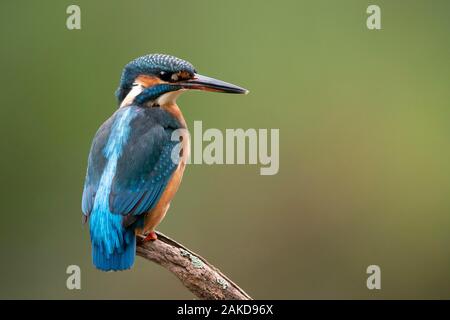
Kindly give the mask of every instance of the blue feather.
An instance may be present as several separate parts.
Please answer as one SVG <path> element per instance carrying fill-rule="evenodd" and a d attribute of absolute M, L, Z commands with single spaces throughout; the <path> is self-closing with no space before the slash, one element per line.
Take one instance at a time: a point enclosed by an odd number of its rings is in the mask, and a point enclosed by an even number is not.
<path fill-rule="evenodd" d="M 122 153 L 123 147 L 126 143 L 130 130 L 129 123 L 134 118 L 131 108 L 124 108 L 116 113 L 115 119 L 107 144 L 103 151 L 104 155 L 108 160 L 100 180 L 93 207 L 90 219 L 90 230 L 92 246 L 92 256 L 94 265 L 101 270 L 121 270 L 130 268 L 134 261 L 135 247 L 135 239 L 133 230 L 126 230 L 122 225 L 122 217 L 119 215 L 114 215 L 109 208 L 109 198 L 113 179 L 116 172 L 117 163 Z"/>
<path fill-rule="evenodd" d="M 92 256 L 93 264 L 99 269 L 103 271 L 118 271 L 123 270 L 130 269 L 134 263 L 136 247 L 136 238 L 133 230 L 128 230 L 125 235 L 125 242 L 122 250 L 117 250 L 110 254 L 106 254 L 101 246 L 96 245 L 92 244 Z"/>

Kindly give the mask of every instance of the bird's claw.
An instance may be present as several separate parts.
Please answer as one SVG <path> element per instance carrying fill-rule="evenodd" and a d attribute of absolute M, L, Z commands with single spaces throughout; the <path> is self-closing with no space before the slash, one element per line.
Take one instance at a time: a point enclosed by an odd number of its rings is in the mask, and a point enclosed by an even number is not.
<path fill-rule="evenodd" d="M 153 241 L 157 240 L 157 235 L 154 231 L 150 231 L 145 237 L 143 241 L 146 242 Z"/>

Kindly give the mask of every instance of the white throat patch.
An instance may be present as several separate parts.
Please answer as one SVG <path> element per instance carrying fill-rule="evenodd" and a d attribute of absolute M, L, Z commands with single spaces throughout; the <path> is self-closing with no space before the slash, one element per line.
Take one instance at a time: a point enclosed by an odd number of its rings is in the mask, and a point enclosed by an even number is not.
<path fill-rule="evenodd" d="M 140 94 L 144 89 L 144 87 L 140 84 L 135 84 L 125 98 L 123 100 L 120 106 L 120 108 L 131 104 L 136 96 Z"/>
<path fill-rule="evenodd" d="M 169 92 L 162 95 L 156 99 L 154 103 L 158 104 L 160 106 L 168 106 L 176 103 L 177 98 L 179 97 L 181 93 L 182 93 L 187 90 L 185 89 L 180 89 L 180 90 Z"/>

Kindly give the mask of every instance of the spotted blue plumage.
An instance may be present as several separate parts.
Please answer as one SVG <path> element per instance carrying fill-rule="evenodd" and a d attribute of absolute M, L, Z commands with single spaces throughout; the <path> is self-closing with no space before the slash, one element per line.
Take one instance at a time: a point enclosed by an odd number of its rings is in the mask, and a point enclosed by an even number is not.
<path fill-rule="evenodd" d="M 178 164 L 172 160 L 171 155 L 173 148 L 180 142 L 171 140 L 172 132 L 180 127 L 179 122 L 167 112 L 159 108 L 146 108 L 138 106 L 128 106 L 120 109 L 108 120 L 99 129 L 94 139 L 90 153 L 82 203 L 83 212 L 90 220 L 90 230 L 92 246 L 92 257 L 94 265 L 101 270 L 122 270 L 130 268 L 134 262 L 136 242 L 134 232 L 136 227 L 142 225 L 143 219 L 143 214 L 152 209 L 157 203 Z"/>

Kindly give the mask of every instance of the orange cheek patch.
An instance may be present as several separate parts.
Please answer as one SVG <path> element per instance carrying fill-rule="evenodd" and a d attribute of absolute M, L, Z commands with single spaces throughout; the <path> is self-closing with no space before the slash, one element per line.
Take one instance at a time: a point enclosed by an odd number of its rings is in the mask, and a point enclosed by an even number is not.
<path fill-rule="evenodd" d="M 146 75 L 141 75 L 136 78 L 136 82 L 140 84 L 145 87 L 150 87 L 159 84 L 164 83 L 164 81 L 163 81 L 157 77 Z"/>
<path fill-rule="evenodd" d="M 176 74 L 177 76 L 177 80 L 187 80 L 193 78 L 193 77 L 189 72 L 185 71 L 181 71 Z"/>

